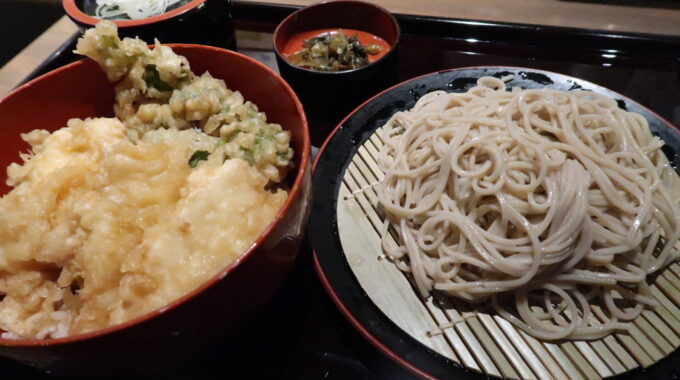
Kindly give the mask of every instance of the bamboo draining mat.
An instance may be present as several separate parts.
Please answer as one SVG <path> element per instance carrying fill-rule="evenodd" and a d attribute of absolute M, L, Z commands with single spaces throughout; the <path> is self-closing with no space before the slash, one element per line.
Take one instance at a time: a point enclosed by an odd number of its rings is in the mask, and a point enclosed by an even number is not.
<path fill-rule="evenodd" d="M 542 342 L 528 335 L 492 312 L 472 308 L 462 301 L 436 295 L 424 300 L 419 296 L 408 277 L 383 255 L 380 236 L 383 222 L 374 187 L 383 177 L 376 163 L 378 152 L 383 143 L 376 132 L 359 148 L 346 170 L 338 197 L 337 212 L 338 232 L 347 261 L 363 289 L 374 303 L 401 329 L 426 346 L 451 360 L 488 375 L 513 379 L 597 379 L 624 373 L 639 367 L 648 367 L 680 347 L 680 263 L 673 263 L 656 278 L 651 290 L 660 305 L 654 310 L 646 310 L 634 322 L 630 332 L 617 332 L 599 340 L 585 341 Z M 454 328 L 445 328 L 442 335 L 428 335 L 438 326 L 455 322 Z"/>

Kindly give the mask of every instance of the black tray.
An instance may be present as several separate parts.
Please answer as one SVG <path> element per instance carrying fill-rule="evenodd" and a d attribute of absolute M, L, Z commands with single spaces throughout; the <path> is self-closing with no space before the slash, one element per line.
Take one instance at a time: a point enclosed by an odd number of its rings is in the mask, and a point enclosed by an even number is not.
<path fill-rule="evenodd" d="M 396 15 L 403 33 L 400 49 L 400 78 L 405 79 L 431 72 L 451 68 L 482 65 L 527 67 L 552 71 L 580 78 L 604 86 L 629 97 L 656 112 L 676 125 L 680 125 L 680 38 L 629 33 L 608 32 L 579 29 L 400 15 Z M 310 248 L 306 245 L 301 251 L 295 266 L 284 286 L 269 306 L 238 335 L 218 342 L 203 358 L 188 365 L 159 375 L 172 378 L 229 378 L 339 379 L 412 378 L 412 374 L 391 361 L 362 338 L 337 310 L 324 291 L 313 270 Z M 272 33 L 279 21 L 300 7 L 260 4 L 243 1 L 233 1 L 233 14 L 237 29 Z M 72 53 L 78 35 L 74 35 L 23 81 L 27 81 L 79 58 Z M 0 373 L 7 378 L 30 377 L 48 377 L 44 373 L 0 358 Z M 680 376 L 678 372 L 668 372 L 678 367 L 677 358 L 664 361 L 647 373 L 637 373 L 633 377 L 655 376 L 660 379 Z"/>

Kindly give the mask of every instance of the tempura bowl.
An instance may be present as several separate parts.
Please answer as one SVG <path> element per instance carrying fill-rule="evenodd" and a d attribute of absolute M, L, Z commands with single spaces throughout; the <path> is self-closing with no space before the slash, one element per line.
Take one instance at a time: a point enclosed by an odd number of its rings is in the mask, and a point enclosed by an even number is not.
<path fill-rule="evenodd" d="M 264 65 L 241 54 L 218 48 L 194 45 L 169 45 L 179 54 L 187 57 L 194 72 L 200 75 L 207 70 L 215 77 L 225 80 L 230 89 L 238 90 L 267 114 L 268 121 L 278 123 L 291 133 L 291 143 L 295 153 L 295 169 L 288 175 L 289 196 L 275 218 L 250 248 L 199 288 L 159 309 L 125 323 L 89 333 L 60 339 L 26 340 L 0 339 L 0 355 L 52 372 L 71 374 L 129 373 L 159 369 L 181 361 L 202 350 L 211 342 L 236 330 L 248 317 L 264 306 L 283 282 L 296 257 L 309 214 L 310 199 L 310 143 L 306 118 L 298 98 L 285 81 Z M 0 101 L 0 165 L 3 169 L 0 178 L 0 194 L 7 193 L 5 168 L 11 163 L 20 161 L 19 153 L 28 151 L 29 146 L 19 136 L 34 129 L 56 130 L 66 125 L 67 119 L 100 116 L 113 116 L 113 87 L 95 61 L 85 59 L 63 67 L 38 78 L 17 89 Z"/>

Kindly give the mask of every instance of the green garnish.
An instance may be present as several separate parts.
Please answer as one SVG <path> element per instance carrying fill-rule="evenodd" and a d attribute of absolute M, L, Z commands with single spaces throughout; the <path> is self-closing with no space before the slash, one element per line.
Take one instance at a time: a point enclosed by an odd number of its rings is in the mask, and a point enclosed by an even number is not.
<path fill-rule="evenodd" d="M 146 65 L 145 80 L 148 87 L 152 87 L 162 92 L 170 91 L 174 88 L 160 78 L 160 75 L 155 65 L 150 64 Z"/>
<path fill-rule="evenodd" d="M 374 55 L 379 53 L 381 49 L 380 45 L 374 44 L 366 46 L 359 41 L 357 34 L 347 37 L 341 29 L 334 33 L 326 33 L 316 37 L 303 41 L 303 48 L 292 54 L 286 57 L 290 62 L 300 67 L 309 68 L 321 71 L 338 71 L 354 69 L 369 64 L 368 55 Z"/>
<path fill-rule="evenodd" d="M 188 164 L 191 168 L 195 168 L 201 160 L 202 161 L 207 160 L 211 152 L 199 150 L 193 153 L 188 162 Z"/>
<path fill-rule="evenodd" d="M 242 147 L 239 148 L 239 149 L 241 153 L 241 158 L 245 160 L 250 164 L 253 165 L 255 161 L 254 158 L 254 154 L 252 150 L 249 150 Z"/>
<path fill-rule="evenodd" d="M 114 48 L 118 48 L 119 47 L 116 36 L 108 35 L 102 35 L 101 37 L 105 44 L 109 46 Z"/>

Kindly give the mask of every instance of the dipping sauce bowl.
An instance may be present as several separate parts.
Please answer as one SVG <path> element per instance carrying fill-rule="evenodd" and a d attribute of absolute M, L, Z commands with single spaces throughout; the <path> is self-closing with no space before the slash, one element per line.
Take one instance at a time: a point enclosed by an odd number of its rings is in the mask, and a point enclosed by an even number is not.
<path fill-rule="evenodd" d="M 282 76 L 293 88 L 300 98 L 310 121 L 310 132 L 313 145 L 320 146 L 334 125 L 351 110 L 373 95 L 397 82 L 398 78 L 398 46 L 400 38 L 400 28 L 395 18 L 384 8 L 363 1 L 339 0 L 312 5 L 296 11 L 283 20 L 274 32 L 274 46 L 278 67 Z M 328 31 L 337 29 L 350 30 L 346 35 L 350 38 L 352 30 L 363 32 L 359 38 L 370 42 L 370 35 L 378 37 L 387 44 L 388 49 L 376 56 L 374 61 L 369 55 L 369 64 L 353 69 L 341 71 L 321 71 L 297 66 L 289 61 L 287 57 L 295 51 L 295 45 L 301 45 L 303 40 Z"/>

